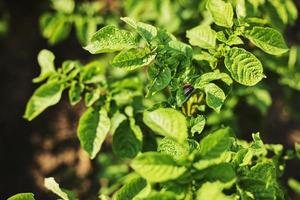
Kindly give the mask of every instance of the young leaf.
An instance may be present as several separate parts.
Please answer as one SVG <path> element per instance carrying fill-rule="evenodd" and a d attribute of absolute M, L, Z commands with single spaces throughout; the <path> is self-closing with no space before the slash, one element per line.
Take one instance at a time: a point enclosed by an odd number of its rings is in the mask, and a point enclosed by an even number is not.
<path fill-rule="evenodd" d="M 100 88 L 97 88 L 91 91 L 86 92 L 85 95 L 84 100 L 87 107 L 90 107 L 91 106 L 100 98 L 101 92 Z"/>
<path fill-rule="evenodd" d="M 71 105 L 76 105 L 79 101 L 80 103 L 81 97 L 81 93 L 83 89 L 77 82 L 72 82 L 68 95 L 69 95 L 69 98 Z"/>
<path fill-rule="evenodd" d="M 36 82 L 40 82 L 44 80 L 50 76 L 54 73 L 55 73 L 54 61 L 55 57 L 53 53 L 51 51 L 44 49 L 45 50 L 41 50 L 38 55 L 38 62 L 41 68 L 41 72 L 39 76 L 39 77 L 33 79 L 33 82 L 38 83 Z"/>
<path fill-rule="evenodd" d="M 244 36 L 250 40 L 253 44 L 261 49 L 267 53 L 274 55 L 279 55 L 284 53 L 288 51 L 288 48 L 281 33 L 278 31 L 272 28 L 266 27 L 253 27 L 253 29 L 245 32 Z"/>
<path fill-rule="evenodd" d="M 231 28 L 233 25 L 233 9 L 231 3 L 227 3 L 222 0 L 208 0 L 207 4 L 207 8 L 211 14 L 215 23 L 220 26 L 228 28 Z"/>
<path fill-rule="evenodd" d="M 137 22 L 133 19 L 128 17 L 124 17 L 120 19 L 125 22 L 136 30 L 139 35 L 142 36 L 149 44 L 157 35 L 157 31 L 156 27 L 152 26 L 152 25 L 141 22 Z"/>
<path fill-rule="evenodd" d="M 119 190 L 114 194 L 113 199 L 114 200 L 127 200 L 138 199 L 146 197 L 150 192 L 151 188 L 150 184 L 148 184 L 146 180 L 142 178 L 138 177 L 139 178 L 134 178 L 127 183 Z"/>
<path fill-rule="evenodd" d="M 132 70 L 149 65 L 155 58 L 156 54 L 152 52 L 151 51 L 150 49 L 146 48 L 142 49 L 135 49 L 125 50 L 121 52 L 116 56 L 114 58 L 111 64 L 115 67 L 122 68 L 129 70 Z"/>
<path fill-rule="evenodd" d="M 112 143 L 115 154 L 119 157 L 124 159 L 127 158 L 133 158 L 141 151 L 142 147 L 142 133 L 139 127 L 132 122 L 134 121 L 128 122 L 130 121 L 126 120 L 122 122 L 121 123 L 115 131 L 113 137 L 113 143 Z"/>
<path fill-rule="evenodd" d="M 64 189 L 61 189 L 59 185 L 55 180 L 53 177 L 49 177 L 44 179 L 44 186 L 49 190 L 60 197 L 63 200 L 76 200 L 76 199 L 75 195 L 71 192 Z"/>
<path fill-rule="evenodd" d="M 24 118 L 30 121 L 36 117 L 41 113 L 47 108 L 50 106 L 54 105 L 59 102 L 62 92 L 64 88 L 63 84 L 59 82 L 47 82 L 38 88 L 34 93 L 30 99 L 26 107 L 26 112 L 25 110 Z"/>
<path fill-rule="evenodd" d="M 264 76 L 263 72 L 263 68 L 261 62 L 251 53 L 245 50 L 240 48 L 235 47 L 231 49 L 230 49 L 228 53 L 226 54 L 224 62 L 226 67 L 230 72 L 233 79 L 239 83 L 243 85 L 252 86 L 256 84 L 260 81 L 261 81 Z"/>
<path fill-rule="evenodd" d="M 173 138 L 180 143 L 184 142 L 187 138 L 188 137 L 186 120 L 184 116 L 179 112 L 173 109 L 169 108 L 160 108 L 158 109 L 150 112 L 148 111 L 144 111 L 143 120 L 145 124 L 149 127 L 155 132 L 159 134 L 164 136 Z"/>
<path fill-rule="evenodd" d="M 81 117 L 79 122 L 78 131 L 78 137 L 83 148 L 89 155 L 91 159 L 95 158 L 96 154 L 100 151 L 102 144 L 104 141 L 110 129 L 110 120 L 107 115 L 107 111 L 103 108 L 102 107 L 99 111 L 93 108 L 89 108 Z"/>
<path fill-rule="evenodd" d="M 168 155 L 163 154 L 156 152 L 149 152 L 141 154 L 132 161 L 131 166 L 135 171 L 148 181 L 153 182 L 164 182 L 169 180 L 173 180 L 177 178 L 183 174 L 186 170 L 186 168 L 182 166 L 178 166 L 172 157 Z"/>
<path fill-rule="evenodd" d="M 211 26 L 205 25 L 200 25 L 186 32 L 186 36 L 189 40 L 189 43 L 194 46 L 198 46 L 202 48 L 207 49 L 214 48 L 216 45 L 216 32 L 209 27 Z"/>
<path fill-rule="evenodd" d="M 136 47 L 137 45 L 136 39 L 135 39 L 134 35 L 130 32 L 125 30 L 121 30 L 116 27 L 112 25 L 108 25 L 108 26 L 102 28 L 93 35 L 90 42 L 85 48 L 87 50 L 92 54 L 105 53 L 119 51 L 126 49 L 130 49 Z"/>
<path fill-rule="evenodd" d="M 226 98 L 226 96 L 222 89 L 215 84 L 214 83 L 210 83 L 204 86 L 204 90 L 206 95 L 206 102 L 209 107 L 213 109 L 217 112 L 220 112 L 220 110 Z"/>
<path fill-rule="evenodd" d="M 20 194 L 16 194 L 7 199 L 8 200 L 35 200 L 34 195 L 35 194 L 29 193 L 18 193 Z"/>

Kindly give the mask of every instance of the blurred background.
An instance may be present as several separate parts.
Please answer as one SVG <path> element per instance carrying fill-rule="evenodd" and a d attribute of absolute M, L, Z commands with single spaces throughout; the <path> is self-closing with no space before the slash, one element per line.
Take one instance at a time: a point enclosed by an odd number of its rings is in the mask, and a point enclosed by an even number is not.
<path fill-rule="evenodd" d="M 79 116 L 84 110 L 84 106 L 80 104 L 74 107 L 70 106 L 65 95 L 64 100 L 57 105 L 48 109 L 40 116 L 32 122 L 25 121 L 22 117 L 27 102 L 37 85 L 32 84 L 31 80 L 39 74 L 39 68 L 36 58 L 39 51 L 45 48 L 52 50 L 56 56 L 56 62 L 60 63 L 66 59 L 73 59 L 86 60 L 89 56 L 87 52 L 82 49 L 73 30 L 67 40 L 53 46 L 49 45 L 47 41 L 41 35 L 39 24 L 39 18 L 43 12 L 49 10 L 49 2 L 45 0 L 29 0 L 25 1 L 15 0 L 0 0 L 0 13 L 5 22 L 0 22 L 0 31 L 4 30 L 0 37 L 0 90 L 1 94 L 0 103 L 0 199 L 5 199 L 18 192 L 33 192 L 37 199 L 49 200 L 55 198 L 43 188 L 43 177 L 54 176 L 66 188 L 73 189 L 80 195 L 81 199 L 88 199 L 90 194 L 97 194 L 99 187 L 105 180 L 100 179 L 101 174 L 95 172 L 101 170 L 101 162 L 107 163 L 104 156 L 91 162 L 87 156 L 79 149 L 79 142 L 76 137 L 76 128 Z M 278 75 L 272 74 L 269 80 L 271 86 L 269 90 L 272 99 L 272 103 L 263 116 L 257 108 L 242 101 L 240 101 L 233 112 L 240 116 L 236 121 L 236 126 L 239 126 L 240 138 L 249 139 L 252 132 L 260 131 L 263 139 L 266 143 L 281 143 L 288 147 L 292 148 L 295 142 L 300 143 L 300 122 L 298 117 L 293 117 L 293 113 L 300 113 L 300 92 L 294 89 L 286 89 L 289 87 L 280 85 L 274 80 L 278 79 Z M 294 25 L 286 29 L 286 38 L 290 46 L 300 44 L 300 21 L 298 20 Z M 286 180 L 290 177 L 300 180 L 300 163 L 296 161 L 288 161 L 286 173 L 282 179 Z M 294 200 L 300 199 L 290 191 Z M 297 7 L 300 8 L 300 1 L 296 0 Z M 104 2 L 114 2 L 108 0 Z"/>

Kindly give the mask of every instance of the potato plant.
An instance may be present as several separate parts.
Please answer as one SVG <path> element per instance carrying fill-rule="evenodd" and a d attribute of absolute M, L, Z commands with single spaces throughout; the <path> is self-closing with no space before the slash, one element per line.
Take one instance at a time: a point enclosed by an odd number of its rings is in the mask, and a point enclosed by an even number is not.
<path fill-rule="evenodd" d="M 136 11 L 134 17 L 121 17 L 119 22 L 106 25 L 94 33 L 98 23 L 94 19 L 96 11 L 91 18 L 77 17 L 73 14 L 75 6 L 72 0 L 56 1 L 52 4 L 57 13 L 44 15 L 41 21 L 43 35 L 53 44 L 66 38 L 70 28 L 70 19 L 75 21 L 77 35 L 84 49 L 92 54 L 101 54 L 95 60 L 85 63 L 74 60 L 64 61 L 59 68 L 54 65 L 55 54 L 45 49 L 38 54 L 38 62 L 41 68 L 41 73 L 33 82 L 42 84 L 34 93 L 28 102 L 24 116 L 30 122 L 49 107 L 58 103 L 64 91 L 68 92 L 70 104 L 75 105 L 83 101 L 88 109 L 79 119 L 77 132 L 81 146 L 92 160 L 101 154 L 101 147 L 108 136 L 112 137 L 111 146 L 115 155 L 130 166 L 131 170 L 107 192 L 100 192 L 99 199 L 132 200 L 160 200 L 193 200 L 230 200 L 256 200 L 289 199 L 281 177 L 285 170 L 285 161 L 300 158 L 300 147 L 296 143 L 294 149 L 287 150 L 280 144 L 265 144 L 261 139 L 259 133 L 252 133 L 252 141 L 245 141 L 237 138 L 235 131 L 220 120 L 215 123 L 207 124 L 212 117 L 225 115 L 225 110 L 232 110 L 235 104 L 231 100 L 240 96 L 246 96 L 250 105 L 263 100 L 263 105 L 257 105 L 263 114 L 271 103 L 270 95 L 263 85 L 266 70 L 274 70 L 282 76 L 281 82 L 297 89 L 297 77 L 289 78 L 283 64 L 276 70 L 276 60 L 288 60 L 289 70 L 294 69 L 297 64 L 297 49 L 293 46 L 290 51 L 281 32 L 297 19 L 297 11 L 292 1 L 238 0 L 234 1 L 212 0 L 198 2 L 201 15 L 190 21 L 200 20 L 194 26 L 184 30 L 172 29 L 163 27 L 158 15 L 153 17 L 154 23 L 147 23 L 136 20 L 142 18 L 135 9 L 132 1 L 125 1 L 128 11 Z M 45 178 L 45 187 L 64 200 L 78 199 L 73 192 L 60 188 L 54 177 Z M 22 199 L 27 200 L 35 199 L 32 193 L 23 193 L 12 196 L 10 200 Z M 173 5 L 173 7 L 187 6 L 190 14 L 195 12 L 187 0 Z M 299 183 L 293 179 L 288 182 L 295 191 L 299 190 Z M 169 1 L 150 1 L 139 5 L 162 4 Z M 189 20 L 188 13 L 186 19 L 176 19 L 181 23 Z M 186 32 L 184 39 L 178 37 L 182 32 Z M 83 31 L 83 26 L 91 28 Z M 291 71 L 291 76 L 297 75 Z"/>

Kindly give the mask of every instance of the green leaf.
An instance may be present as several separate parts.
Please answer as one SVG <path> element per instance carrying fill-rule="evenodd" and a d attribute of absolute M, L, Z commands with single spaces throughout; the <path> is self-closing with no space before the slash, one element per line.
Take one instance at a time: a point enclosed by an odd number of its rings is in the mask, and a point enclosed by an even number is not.
<path fill-rule="evenodd" d="M 147 197 L 142 200 L 175 200 L 177 199 L 177 195 L 175 193 L 167 191 L 163 191 L 159 192 L 153 192 Z"/>
<path fill-rule="evenodd" d="M 72 82 L 69 92 L 69 98 L 71 105 L 76 105 L 79 101 L 80 103 L 81 97 L 81 93 L 83 90 L 82 86 L 76 82 Z"/>
<path fill-rule="evenodd" d="M 33 82 L 38 83 L 36 82 L 40 82 L 44 80 L 56 72 L 55 70 L 54 63 L 55 56 L 54 55 L 51 51 L 44 49 L 45 50 L 41 50 L 38 55 L 38 62 L 41 68 L 41 72 L 39 76 L 39 77 L 33 79 Z"/>
<path fill-rule="evenodd" d="M 247 10 L 246 1 L 244 0 L 237 0 L 236 3 L 236 13 L 238 18 L 245 18 L 247 14 Z"/>
<path fill-rule="evenodd" d="M 44 38 L 48 39 L 49 44 L 52 45 L 56 44 L 62 41 L 67 38 L 71 31 L 71 25 L 72 25 L 67 17 L 59 14 L 57 15 L 46 14 L 42 16 L 40 22 L 42 29 L 42 34 Z"/>
<path fill-rule="evenodd" d="M 211 68 L 214 69 L 217 67 L 218 59 L 212 55 L 207 52 L 203 51 L 198 54 L 194 54 L 193 56 L 193 60 L 194 59 L 198 61 L 204 61 L 208 62 Z"/>
<path fill-rule="evenodd" d="M 225 183 L 227 183 L 231 181 L 236 178 L 236 173 L 232 165 L 233 164 L 225 163 L 220 163 L 222 164 L 215 165 L 208 168 L 202 171 L 201 170 L 201 175 L 204 179 L 206 181 L 212 182 L 219 181 Z"/>
<path fill-rule="evenodd" d="M 250 195 L 254 199 L 285 199 L 284 196 L 285 196 L 283 190 L 282 192 L 281 186 L 277 181 L 278 176 L 277 171 L 277 166 L 271 161 L 262 161 L 253 166 L 244 177 L 240 177 L 238 182 L 238 186 L 240 189 L 241 192 L 242 190 L 242 195 Z"/>
<path fill-rule="evenodd" d="M 230 49 L 228 53 L 226 54 L 224 62 L 226 67 L 230 72 L 233 79 L 239 83 L 243 85 L 252 86 L 256 84 L 264 78 L 263 69 L 261 62 L 251 53 L 245 50 L 240 48 L 235 47 L 231 49 Z"/>
<path fill-rule="evenodd" d="M 298 18 L 298 12 L 297 7 L 294 2 L 293 0 L 286 0 L 285 3 L 286 10 L 288 11 L 289 21 L 292 21 L 288 24 L 294 25 L 295 20 Z"/>
<path fill-rule="evenodd" d="M 54 9 L 60 12 L 61 12 L 65 13 L 70 14 L 74 11 L 75 7 L 75 3 L 74 0 L 50 0 L 52 1 L 52 5 Z"/>
<path fill-rule="evenodd" d="M 135 39 L 134 35 L 130 32 L 125 30 L 121 30 L 116 27 L 112 25 L 108 25 L 108 26 L 102 28 L 93 35 L 90 42 L 85 48 L 87 50 L 92 54 L 105 53 L 119 51 L 126 49 L 130 49 L 136 47 L 137 45 L 136 39 Z"/>
<path fill-rule="evenodd" d="M 197 133 L 199 134 L 203 131 L 206 121 L 205 117 L 203 115 L 199 115 L 195 118 L 193 118 L 190 120 L 191 128 L 191 133 L 193 134 Z"/>
<path fill-rule="evenodd" d="M 288 184 L 291 189 L 295 192 L 299 194 L 300 194 L 300 182 L 292 178 L 289 178 L 288 180 Z"/>
<path fill-rule="evenodd" d="M 189 43 L 194 46 L 198 46 L 205 49 L 215 48 L 216 44 L 216 32 L 213 30 L 212 30 L 210 26 L 206 25 L 200 25 L 186 32 L 186 36 L 189 40 Z"/>
<path fill-rule="evenodd" d="M 34 195 L 35 194 L 29 193 L 18 193 L 20 194 L 16 194 L 7 199 L 8 200 L 35 200 Z"/>
<path fill-rule="evenodd" d="M 229 86 L 233 83 L 232 79 L 230 77 L 227 73 L 220 72 L 219 70 L 215 70 L 215 71 L 202 74 L 199 78 L 196 79 L 194 84 L 194 88 L 202 89 L 209 83 L 213 81 L 220 80 L 227 84 Z"/>
<path fill-rule="evenodd" d="M 129 120 L 124 120 L 126 121 L 121 122 L 117 129 L 115 131 L 113 137 L 113 143 L 112 141 L 113 150 L 117 156 L 123 159 L 129 158 L 133 158 L 141 151 L 142 147 L 142 134 L 141 130 L 139 126 L 135 125 L 133 120 L 127 121 Z"/>
<path fill-rule="evenodd" d="M 173 109 L 169 108 L 160 108 L 158 109 L 150 112 L 148 111 L 144 111 L 143 118 L 144 123 L 149 127 L 155 132 L 159 134 L 164 136 L 173 138 L 177 141 L 181 143 L 185 141 L 188 137 L 186 120 L 184 116 L 179 112 Z"/>
<path fill-rule="evenodd" d="M 134 19 L 127 17 L 122 17 L 121 20 L 125 22 L 136 30 L 139 35 L 142 36 L 149 44 L 157 35 L 157 31 L 156 27 L 153 26 L 145 23 L 140 22 L 136 22 Z"/>
<path fill-rule="evenodd" d="M 237 198 L 225 195 L 222 191 L 224 189 L 223 185 L 219 182 L 207 182 L 203 184 L 197 192 L 196 196 L 196 200 L 233 200 Z"/>
<path fill-rule="evenodd" d="M 157 152 L 148 152 L 142 154 L 137 157 L 132 161 L 131 166 L 135 171 L 148 181 L 153 182 L 164 182 L 169 180 L 173 180 L 181 176 L 186 170 L 186 168 L 182 166 L 178 166 L 174 160 L 171 156 L 162 154 Z"/>
<path fill-rule="evenodd" d="M 228 28 L 231 28 L 233 25 L 233 14 L 234 16 L 233 9 L 231 3 L 227 3 L 222 0 L 208 0 L 207 4 L 207 8 L 211 14 L 215 23 L 220 26 Z"/>
<path fill-rule="evenodd" d="M 129 70 L 132 70 L 149 65 L 155 58 L 156 54 L 151 51 L 150 49 L 146 48 L 144 49 L 135 49 L 125 50 L 121 52 L 116 56 L 114 58 L 111 64 L 115 67 L 122 68 Z"/>
<path fill-rule="evenodd" d="M 206 95 L 206 102 L 209 107 L 213 109 L 217 112 L 220 112 L 220 110 L 226 98 L 226 96 L 222 89 L 215 84 L 214 83 L 210 83 L 204 86 L 204 90 Z"/>
<path fill-rule="evenodd" d="M 82 82 L 88 84 L 95 83 L 99 83 L 105 80 L 105 67 L 101 62 L 97 61 L 94 61 L 89 63 L 83 67 L 81 72 L 80 75 L 80 82 Z"/>
<path fill-rule="evenodd" d="M 218 157 L 206 159 L 201 159 L 194 163 L 193 166 L 194 167 L 199 170 L 202 170 L 212 166 L 217 165 L 224 163 L 230 162 L 232 158 L 232 152 L 228 151 L 224 151 L 226 152 L 221 153 Z"/>
<path fill-rule="evenodd" d="M 84 100 L 87 107 L 89 107 L 93 105 L 100 97 L 101 93 L 101 89 L 99 88 L 97 88 L 91 91 L 86 92 L 85 95 Z"/>
<path fill-rule="evenodd" d="M 185 60 L 184 62 L 187 64 L 189 64 L 191 59 L 192 59 L 193 54 L 193 50 L 191 46 L 182 42 L 181 42 L 177 40 L 172 40 L 168 42 L 167 49 L 168 50 L 173 53 L 176 54 L 184 56 Z"/>
<path fill-rule="evenodd" d="M 146 180 L 142 178 L 138 177 L 139 178 L 134 178 L 127 183 L 119 190 L 114 194 L 113 199 L 114 200 L 132 200 L 142 198 L 147 196 L 150 192 L 151 188 L 150 184 L 148 184 Z"/>
<path fill-rule="evenodd" d="M 81 67 L 81 64 L 77 61 L 69 60 L 64 61 L 62 64 L 62 68 L 61 66 L 63 74 L 67 75 L 68 73 L 72 74 L 75 73 L 71 70 L 75 70 Z"/>
<path fill-rule="evenodd" d="M 231 148 L 233 141 L 231 136 L 233 135 L 232 131 L 231 129 L 227 127 L 228 128 L 223 128 L 211 133 L 200 141 L 200 155 L 202 158 L 209 159 L 219 157 L 223 152 L 227 151 Z"/>
<path fill-rule="evenodd" d="M 249 31 L 246 31 L 245 36 L 247 38 L 256 46 L 258 47 L 267 53 L 274 55 L 279 55 L 284 53 L 288 51 L 288 48 L 281 33 L 278 31 L 272 28 L 266 27 L 253 27 L 253 29 Z"/>
<path fill-rule="evenodd" d="M 296 157 L 299 159 L 300 159 L 300 144 L 296 143 L 294 145 Z"/>
<path fill-rule="evenodd" d="M 157 151 L 171 156 L 176 160 L 186 159 L 189 153 L 189 146 L 187 143 L 181 144 L 177 142 L 174 139 L 166 137 L 159 142 L 159 145 Z"/>
<path fill-rule="evenodd" d="M 24 118 L 30 121 L 36 117 L 41 113 L 47 108 L 50 106 L 57 104 L 61 98 L 62 92 L 64 88 L 63 84 L 59 82 L 47 82 L 38 88 L 34 93 L 27 104 L 26 109 L 24 116 Z"/>
<path fill-rule="evenodd" d="M 235 35 L 231 35 L 225 43 L 229 45 L 229 46 L 236 45 L 244 44 L 244 43 L 240 37 Z"/>
<path fill-rule="evenodd" d="M 100 151 L 102 144 L 104 141 L 110 129 L 110 120 L 107 115 L 107 111 L 103 108 L 102 107 L 99 111 L 93 108 L 89 108 L 81 117 L 79 122 L 78 131 L 78 137 L 80 141 L 80 143 L 83 148 L 89 155 L 91 159 L 95 158 L 96 154 Z"/>
<path fill-rule="evenodd" d="M 55 181 L 53 177 L 49 177 L 44 179 L 44 186 L 49 190 L 64 200 L 76 200 L 76 198 L 74 194 L 70 191 L 63 189 L 60 188 L 59 184 Z"/>
<path fill-rule="evenodd" d="M 171 74 L 171 70 L 167 67 L 162 68 L 158 69 L 154 66 L 152 66 L 148 68 L 148 73 L 152 80 L 148 87 L 148 94 L 146 95 L 153 95 L 168 86 L 172 78 Z"/>
<path fill-rule="evenodd" d="M 252 94 L 246 96 L 246 100 L 248 104 L 256 107 L 260 110 L 262 114 L 266 114 L 268 110 L 272 103 L 272 99 L 270 94 L 268 90 L 267 89 L 257 88 L 253 90 L 248 94 Z"/>
<path fill-rule="evenodd" d="M 90 40 L 92 36 L 97 30 L 97 21 L 93 18 L 76 17 L 74 23 L 75 21 L 76 35 L 78 39 L 82 45 L 87 45 Z"/>

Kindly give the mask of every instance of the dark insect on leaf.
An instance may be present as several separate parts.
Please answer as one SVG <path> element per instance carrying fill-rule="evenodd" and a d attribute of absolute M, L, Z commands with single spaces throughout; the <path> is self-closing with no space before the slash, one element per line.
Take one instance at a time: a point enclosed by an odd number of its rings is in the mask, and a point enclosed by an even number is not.
<path fill-rule="evenodd" d="M 190 93 L 191 95 L 191 93 L 194 89 L 192 85 L 188 84 L 185 84 L 183 87 L 185 97 L 186 95 L 187 97 Z"/>

